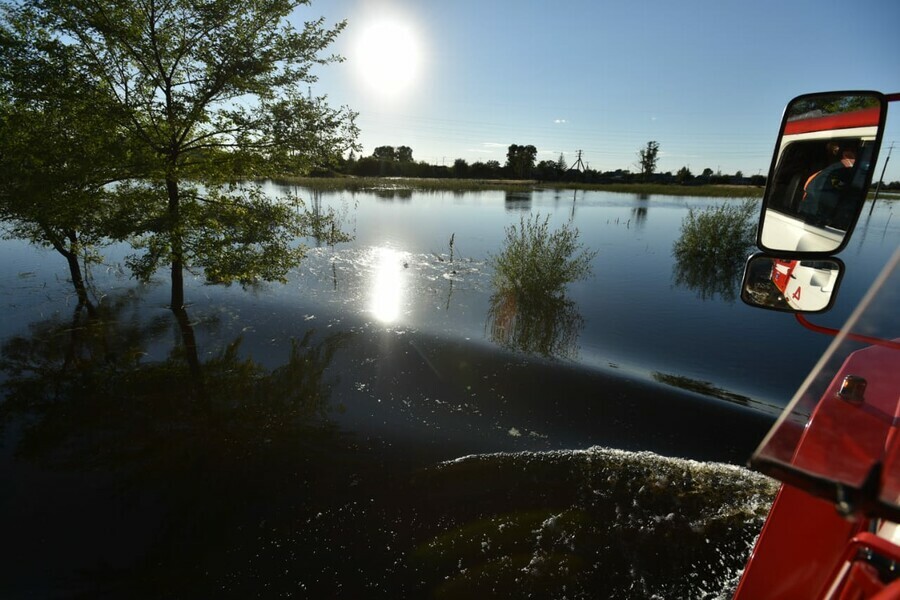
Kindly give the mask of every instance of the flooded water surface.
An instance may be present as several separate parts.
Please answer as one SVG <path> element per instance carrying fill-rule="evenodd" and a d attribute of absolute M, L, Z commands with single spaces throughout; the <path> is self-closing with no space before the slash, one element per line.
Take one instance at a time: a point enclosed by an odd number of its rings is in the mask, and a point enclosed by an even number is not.
<path fill-rule="evenodd" d="M 166 278 L 138 286 L 120 266 L 128 249 L 111 248 L 105 263 L 90 270 L 99 310 L 93 319 L 78 308 L 61 258 L 18 241 L 3 241 L 0 427 L 0 529 L 3 533 L 0 588 L 2 598 L 390 597 L 429 598 L 517 597 L 728 598 L 776 491 L 774 483 L 741 467 L 831 340 L 800 328 L 790 315 L 751 309 L 737 299 L 738 275 L 727 260 L 716 266 L 679 262 L 672 254 L 688 212 L 742 200 L 654 197 L 547 190 L 526 193 L 312 192 L 295 189 L 316 209 L 334 209 L 353 241 L 333 246 L 311 240 L 307 257 L 285 284 L 265 284 L 249 289 L 203 286 L 201 278 L 187 280 L 188 307 L 170 311 Z M 534 303 L 498 288 L 493 260 L 503 249 L 506 228 L 539 213 L 553 229 L 571 223 L 592 255 L 589 276 L 569 284 L 551 303 Z M 840 326 L 900 239 L 900 222 L 891 203 L 880 202 L 841 256 L 848 268 L 837 304 L 816 322 Z"/>

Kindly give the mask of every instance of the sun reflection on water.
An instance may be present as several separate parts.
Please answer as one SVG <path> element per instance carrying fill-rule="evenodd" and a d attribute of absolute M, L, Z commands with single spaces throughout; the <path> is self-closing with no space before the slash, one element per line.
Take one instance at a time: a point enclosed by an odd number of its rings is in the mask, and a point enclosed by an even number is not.
<path fill-rule="evenodd" d="M 404 272 L 407 262 L 407 254 L 390 248 L 381 247 L 373 249 L 373 260 L 374 266 L 371 287 L 371 298 L 370 309 L 375 318 L 384 323 L 395 323 L 400 316 L 405 294 L 405 281 Z"/>

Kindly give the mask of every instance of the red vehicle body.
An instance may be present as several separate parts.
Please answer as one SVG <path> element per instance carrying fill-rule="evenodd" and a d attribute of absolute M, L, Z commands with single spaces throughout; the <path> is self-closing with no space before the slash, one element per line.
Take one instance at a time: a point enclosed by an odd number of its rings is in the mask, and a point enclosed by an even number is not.
<path fill-rule="evenodd" d="M 799 261 L 795 260 L 787 260 L 775 259 L 771 277 L 772 281 L 781 292 L 785 294 L 789 283 L 791 274 Z"/>
<path fill-rule="evenodd" d="M 771 271 L 771 281 L 783 296 L 784 301 L 790 308 L 800 311 L 818 312 L 829 305 L 830 298 L 836 288 L 839 275 L 839 269 L 823 268 L 815 263 L 803 263 L 798 260 L 791 260 L 773 259 L 773 265 Z"/>
<path fill-rule="evenodd" d="M 900 559 L 900 536 L 893 522 L 860 514 L 842 515 L 833 502 L 813 496 L 800 485 L 784 484 L 778 494 L 754 550 L 735 598 L 743 600 L 754 598 L 870 598 L 881 592 L 880 598 L 900 598 L 900 580 L 890 581 Z M 823 395 L 807 424 L 790 423 L 799 439 L 790 462 L 808 473 L 827 473 L 864 484 L 873 465 L 884 464 L 886 456 L 896 452 L 898 423 L 900 419 L 900 347 L 873 346 L 855 352 L 849 356 Z M 793 438 L 783 433 L 774 439 L 779 443 Z"/>
<path fill-rule="evenodd" d="M 900 599 L 900 404 L 900 340 L 888 339 L 897 335 L 895 316 L 900 305 L 900 254 L 898 250 L 858 307 L 822 358 L 751 459 L 751 466 L 783 482 L 733 597 L 737 600 L 776 599 Z M 811 310 L 803 305 L 798 281 L 805 280 L 804 295 L 812 278 L 804 278 L 801 270 L 837 273 L 843 266 L 838 260 L 828 264 L 827 252 L 814 252 L 795 241 L 816 227 L 827 228 L 839 242 L 832 251 L 843 249 L 864 203 L 889 101 L 900 99 L 900 95 L 870 94 L 880 100 L 880 108 L 846 111 L 836 115 L 791 121 L 787 110 L 770 172 L 758 242 L 771 266 L 767 278 L 781 296 L 770 303 L 744 299 L 754 305 L 795 312 Z M 847 231 L 822 223 L 821 214 L 809 219 L 795 206 L 800 193 L 778 183 L 806 179 L 808 170 L 784 168 L 787 147 L 801 135 L 824 132 L 823 140 L 844 142 L 853 121 L 865 130 L 851 141 L 868 150 L 871 161 L 859 178 L 869 177 L 858 189 L 856 212 Z M 824 328 L 814 327 L 798 314 L 798 321 L 820 332 Z M 822 286 L 823 294 L 833 294 L 836 286 Z M 854 99 L 866 93 L 847 93 L 845 97 Z M 843 98 L 840 94 L 820 96 Z"/>

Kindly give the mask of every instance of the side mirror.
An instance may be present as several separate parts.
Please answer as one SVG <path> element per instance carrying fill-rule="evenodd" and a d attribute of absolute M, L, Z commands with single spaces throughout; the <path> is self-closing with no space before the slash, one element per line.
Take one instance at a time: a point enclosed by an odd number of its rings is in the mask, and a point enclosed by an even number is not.
<path fill-rule="evenodd" d="M 799 96 L 790 102 L 785 111 L 771 165 L 762 207 L 757 243 L 761 249 L 775 253 L 811 256 L 823 256 L 839 252 L 844 248 L 857 221 L 872 179 L 886 119 L 887 98 L 879 92 L 840 92 Z"/>
<path fill-rule="evenodd" d="M 741 297 L 744 302 L 752 306 L 788 312 L 802 312 L 806 313 L 823 312 L 831 308 L 843 275 L 844 265 L 840 260 L 833 258 L 814 260 L 800 260 L 757 253 L 750 257 L 746 265 L 741 290 Z"/>

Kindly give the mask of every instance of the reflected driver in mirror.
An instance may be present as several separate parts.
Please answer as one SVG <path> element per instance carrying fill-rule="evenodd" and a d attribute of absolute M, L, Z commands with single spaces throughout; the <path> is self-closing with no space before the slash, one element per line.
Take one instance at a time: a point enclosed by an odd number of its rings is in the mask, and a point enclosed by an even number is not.
<path fill-rule="evenodd" d="M 857 153 L 856 144 L 846 143 L 837 148 L 830 144 L 829 152 L 835 152 L 840 157 L 835 162 L 809 176 L 804 186 L 804 193 L 800 211 L 807 216 L 812 224 L 823 226 L 830 226 L 847 229 L 847 217 L 853 215 L 843 215 L 852 207 L 846 207 L 845 197 L 849 191 Z"/>

